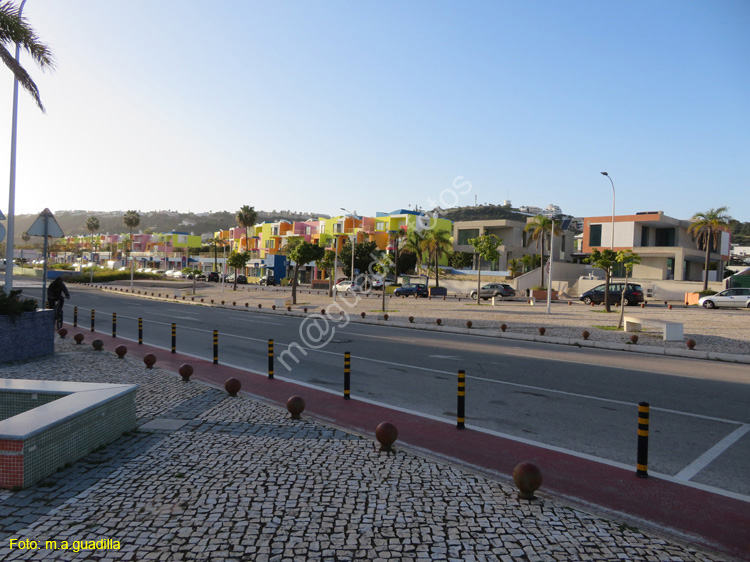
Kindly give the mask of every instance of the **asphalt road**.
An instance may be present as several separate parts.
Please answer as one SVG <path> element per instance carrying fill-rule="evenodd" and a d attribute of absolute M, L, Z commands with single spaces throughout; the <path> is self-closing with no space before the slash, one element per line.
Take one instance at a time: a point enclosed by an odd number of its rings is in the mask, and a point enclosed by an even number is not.
<path fill-rule="evenodd" d="M 249 309 L 233 310 L 150 300 L 74 286 L 65 309 L 65 322 L 72 322 L 73 303 L 78 306 L 78 326 L 90 327 L 90 310 L 95 309 L 96 331 L 111 338 L 112 312 L 117 313 L 117 338 L 137 341 L 137 318 L 144 318 L 143 342 L 169 350 L 171 346 L 171 322 L 177 323 L 177 349 L 181 353 L 209 359 L 213 356 L 212 331 L 219 330 L 219 362 L 263 373 L 267 371 L 267 341 L 274 339 L 276 376 L 343 393 L 343 353 L 348 350 L 352 356 L 351 395 L 446 420 L 456 420 L 457 370 L 467 372 L 466 425 L 587 456 L 613 464 L 635 467 L 637 406 L 642 400 L 651 404 L 649 471 L 685 482 L 720 489 L 750 501 L 750 479 L 746 478 L 750 455 L 750 366 L 542 344 L 354 323 L 342 318 L 336 322 Z M 23 293 L 33 296 L 41 294 L 29 281 Z"/>

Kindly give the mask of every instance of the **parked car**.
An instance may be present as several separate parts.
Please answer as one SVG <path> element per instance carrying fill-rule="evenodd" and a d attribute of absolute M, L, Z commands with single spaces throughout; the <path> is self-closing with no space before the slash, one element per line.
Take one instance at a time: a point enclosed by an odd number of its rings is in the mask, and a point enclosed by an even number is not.
<path fill-rule="evenodd" d="M 237 280 L 237 284 L 247 284 L 247 277 L 243 274 L 237 274 L 236 276 L 233 272 L 233 274 L 229 275 L 226 280 L 230 283 L 234 283 L 235 279 L 235 275 Z"/>
<path fill-rule="evenodd" d="M 390 286 L 395 283 L 390 279 L 386 279 L 384 284 L 382 277 L 373 277 L 371 281 L 371 286 L 373 290 L 381 290 L 385 286 Z"/>
<path fill-rule="evenodd" d="M 262 276 L 259 281 L 259 284 L 262 285 L 271 286 L 275 286 L 276 282 L 275 277 L 271 276 Z"/>
<path fill-rule="evenodd" d="M 707 309 L 731 307 L 745 307 L 750 308 L 750 288 L 730 288 L 713 295 L 701 297 L 697 303 Z"/>
<path fill-rule="evenodd" d="M 635 305 L 644 301 L 644 292 L 641 286 L 637 284 L 628 283 L 623 303 L 625 305 Z M 601 304 L 604 302 L 605 288 L 605 284 L 601 284 L 583 293 L 579 299 L 586 304 Z M 619 303 L 623 289 L 623 283 L 611 283 L 609 293 L 610 304 Z"/>
<path fill-rule="evenodd" d="M 358 284 L 354 283 L 350 280 L 343 280 L 338 283 L 333 287 L 333 291 L 337 293 L 342 292 L 362 292 L 362 286 Z"/>
<path fill-rule="evenodd" d="M 395 289 L 394 294 L 396 296 L 415 296 L 418 298 L 419 296 L 428 297 L 428 289 L 426 284 L 422 283 L 411 283 Z"/>
<path fill-rule="evenodd" d="M 479 295 L 481 299 L 486 300 L 495 297 L 510 297 L 515 296 L 515 290 L 510 285 L 503 283 L 490 283 L 481 287 Z M 470 294 L 471 299 L 477 299 L 477 291 L 473 290 Z"/>
<path fill-rule="evenodd" d="M 207 277 L 207 281 L 212 282 L 220 282 L 222 278 L 222 274 L 219 272 L 213 271 L 208 273 Z"/>

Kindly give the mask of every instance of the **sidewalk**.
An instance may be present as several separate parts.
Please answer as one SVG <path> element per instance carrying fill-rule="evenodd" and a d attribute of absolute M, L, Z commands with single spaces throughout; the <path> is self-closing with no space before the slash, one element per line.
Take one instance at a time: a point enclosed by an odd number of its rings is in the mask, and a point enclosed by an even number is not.
<path fill-rule="evenodd" d="M 493 437 L 473 430 L 459 431 L 450 424 L 410 415 L 340 396 L 126 342 L 130 353 L 121 361 L 110 352 L 120 341 L 99 335 L 108 351 L 96 352 L 90 347 L 91 333 L 81 330 L 88 341 L 77 347 L 69 337 L 59 341 L 55 358 L 0 367 L 0 377 L 95 381 L 138 384 L 139 429 L 24 491 L 0 491 L 0 560 L 315 560 L 562 561 L 573 560 L 714 561 L 731 559 L 708 551 L 710 547 L 750 560 L 750 505 L 653 479 L 639 480 L 631 473 Z M 541 467 L 545 480 L 536 502 L 520 501 L 506 477 L 517 463 L 530 459 Z M 388 419 L 400 429 L 395 454 L 378 453 L 373 427 Z M 301 421 L 292 421 L 281 407 L 293 393 L 304 397 L 308 406 Z M 107 550 L 62 550 L 61 542 L 112 539 Z M 180 381 L 174 370 L 184 361 L 195 365 L 195 377 L 214 384 Z M 228 397 L 221 387 L 234 375 L 253 396 Z M 39 541 L 39 550 L 9 549 L 10 538 Z M 155 370 L 146 370 L 140 358 L 150 351 L 159 357 Z M 57 540 L 58 550 L 45 550 L 46 540 Z"/>

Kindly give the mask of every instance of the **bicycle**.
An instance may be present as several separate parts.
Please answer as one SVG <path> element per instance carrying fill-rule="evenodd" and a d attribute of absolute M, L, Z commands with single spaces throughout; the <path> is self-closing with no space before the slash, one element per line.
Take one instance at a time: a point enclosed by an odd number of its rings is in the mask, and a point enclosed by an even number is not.
<path fill-rule="evenodd" d="M 64 298 L 56 299 L 51 303 L 54 313 L 54 324 L 55 330 L 61 329 L 63 325 L 63 312 Z"/>

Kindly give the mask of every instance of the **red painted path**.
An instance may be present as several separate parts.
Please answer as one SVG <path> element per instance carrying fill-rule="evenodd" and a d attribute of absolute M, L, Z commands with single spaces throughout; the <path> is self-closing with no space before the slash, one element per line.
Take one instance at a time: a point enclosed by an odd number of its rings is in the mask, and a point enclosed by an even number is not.
<path fill-rule="evenodd" d="M 360 401 L 354 396 L 348 401 L 337 395 L 281 380 L 269 380 L 266 374 L 257 374 L 164 350 L 69 326 L 69 338 L 76 332 L 83 333 L 88 344 L 95 338 L 100 338 L 111 352 L 119 344 L 127 345 L 129 357 L 139 359 L 149 352 L 158 357 L 156 366 L 176 372 L 181 364 L 188 363 L 195 367 L 194 378 L 222 386 L 230 376 L 240 380 L 243 392 L 283 406 L 291 395 L 301 395 L 306 403 L 305 415 L 359 433 L 373 435 L 378 424 L 386 420 L 395 423 L 399 433 L 397 442 L 461 464 L 509 478 L 518 462 L 534 462 L 543 472 L 543 485 L 540 491 L 553 497 L 558 496 L 569 502 L 638 520 L 653 528 L 660 529 L 701 546 L 718 550 L 735 557 L 750 561 L 750 503 L 653 477 L 643 479 L 635 477 L 635 468 L 628 470 L 469 429 L 459 430 L 452 424 Z"/>

